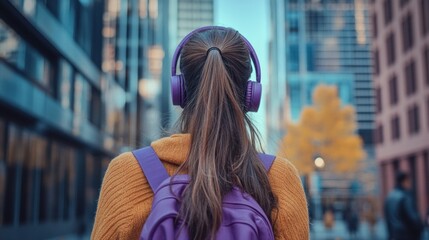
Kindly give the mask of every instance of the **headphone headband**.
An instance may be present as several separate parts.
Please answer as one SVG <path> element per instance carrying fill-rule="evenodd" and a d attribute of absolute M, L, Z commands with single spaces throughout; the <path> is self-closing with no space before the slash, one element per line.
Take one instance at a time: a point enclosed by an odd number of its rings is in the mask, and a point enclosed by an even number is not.
<path fill-rule="evenodd" d="M 227 28 L 219 26 L 206 26 L 194 30 L 185 36 L 179 44 L 175 51 L 173 55 L 172 61 L 171 70 L 173 76 L 177 75 L 177 65 L 181 51 L 183 47 L 189 40 L 194 34 L 203 32 L 209 30 L 226 30 Z M 249 51 L 252 60 L 255 67 L 256 76 L 256 80 L 259 84 L 261 81 L 261 73 L 259 60 L 253 47 L 250 43 L 245 37 L 240 34 L 240 36 L 243 41 L 247 47 Z"/>
<path fill-rule="evenodd" d="M 183 74 L 177 74 L 176 69 L 179 58 L 181 51 L 184 46 L 190 39 L 194 34 L 202 32 L 209 30 L 228 30 L 224 27 L 214 26 L 205 26 L 197 29 L 191 32 L 183 38 L 176 49 L 173 56 L 171 69 L 172 73 L 171 80 L 171 88 L 172 100 L 174 105 L 180 105 L 183 109 L 186 104 L 186 100 L 187 96 L 185 86 L 185 80 Z M 260 103 L 262 94 L 261 75 L 260 64 L 258 58 L 254 49 L 247 39 L 240 34 L 241 39 L 242 39 L 249 51 L 250 56 L 255 67 L 256 75 L 256 82 L 254 81 L 248 80 L 247 84 L 245 104 L 245 110 L 255 112 L 258 110 Z M 209 51 L 215 49 L 212 47 L 207 50 Z"/>

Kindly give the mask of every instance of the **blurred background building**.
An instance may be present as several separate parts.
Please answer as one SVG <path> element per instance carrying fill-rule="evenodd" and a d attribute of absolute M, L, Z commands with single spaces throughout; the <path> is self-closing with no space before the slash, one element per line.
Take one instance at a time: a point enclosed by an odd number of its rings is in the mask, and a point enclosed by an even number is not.
<path fill-rule="evenodd" d="M 394 176 L 400 169 L 409 171 L 413 179 L 419 210 L 423 217 L 429 207 L 429 16 L 429 0 L 280 0 L 239 2 L 224 0 L 0 0 L 0 239 L 52 239 L 77 234 L 87 238 L 92 227 L 100 185 L 110 160 L 120 153 L 145 145 L 165 134 L 180 113 L 180 109 L 171 106 L 169 83 L 171 56 L 178 43 L 187 33 L 200 26 L 217 24 L 236 28 L 251 41 L 258 53 L 261 63 L 265 95 L 259 113 L 250 115 L 261 131 L 264 148 L 270 153 L 278 151 L 276 143 L 287 133 L 285 121 L 297 121 L 304 106 L 312 105 L 312 91 L 320 84 L 336 85 L 343 104 L 354 105 L 357 115 L 358 133 L 363 140 L 367 156 L 352 174 L 333 174 L 324 164 L 316 166 L 311 179 L 304 183 L 310 202 L 334 208 L 340 223 L 348 201 L 359 199 L 359 210 L 378 213 L 369 203 L 380 195 L 382 200 L 394 185 Z M 313 236 L 334 238 L 346 236 L 345 224 L 339 224 L 327 232 L 318 218 L 311 225 L 315 232 Z M 378 179 L 382 182 L 379 195 Z"/>
<path fill-rule="evenodd" d="M 209 26 L 213 25 L 214 21 L 214 4 L 213 0 L 177 0 L 177 42 L 179 42 L 190 32 L 195 29 L 199 27 L 205 26 Z"/>
<path fill-rule="evenodd" d="M 298 120 L 304 106 L 312 104 L 312 93 L 316 86 L 320 84 L 336 85 L 342 103 L 354 106 L 357 118 L 358 133 L 362 139 L 367 156 L 361 163 L 355 174 L 334 174 L 326 168 L 315 172 L 313 181 L 317 180 L 312 187 L 318 187 L 317 193 L 321 195 L 324 207 L 332 206 L 340 212 L 344 210 L 346 203 L 353 197 L 375 197 L 377 192 L 377 166 L 375 161 L 373 139 L 373 126 L 374 110 L 371 69 L 371 61 L 370 22 L 367 1 L 363 0 L 327 0 L 323 1 L 311 0 L 289 0 L 285 2 L 286 40 L 286 70 L 287 98 L 290 110 L 287 118 L 293 122 Z"/>
<path fill-rule="evenodd" d="M 0 3 L 0 239 L 43 239 L 75 233 L 89 233 L 93 222 L 100 185 L 109 161 L 120 152 L 146 144 L 161 135 L 161 127 L 169 126 L 169 98 L 161 97 L 169 94 L 168 84 L 169 80 L 169 64 L 168 31 L 169 1 L 145 0 L 63 0 L 59 1 L 39 0 L 5 0 Z"/>
<path fill-rule="evenodd" d="M 286 99 L 286 75 L 285 68 L 286 64 L 285 47 L 285 10 L 284 1 L 274 0 L 270 0 L 269 4 L 270 16 L 270 33 L 268 51 L 268 79 L 264 81 L 263 85 L 267 92 L 265 102 L 260 103 L 266 105 L 266 109 L 265 113 L 268 141 L 267 152 L 272 153 L 278 151 L 278 143 L 280 139 L 282 139 L 285 133 L 285 123 L 289 110 L 289 103 Z"/>
<path fill-rule="evenodd" d="M 425 218 L 429 205 L 429 57 L 429 1 L 423 0 L 386 0 L 382 1 L 372 1 L 371 9 L 372 29 L 373 34 L 372 51 L 374 58 L 374 81 L 377 111 L 375 120 L 376 130 L 376 154 L 381 173 L 380 177 L 382 184 L 382 197 L 385 198 L 389 191 L 393 189 L 395 174 L 401 170 L 409 172 L 413 181 L 414 193 L 421 216 Z"/>

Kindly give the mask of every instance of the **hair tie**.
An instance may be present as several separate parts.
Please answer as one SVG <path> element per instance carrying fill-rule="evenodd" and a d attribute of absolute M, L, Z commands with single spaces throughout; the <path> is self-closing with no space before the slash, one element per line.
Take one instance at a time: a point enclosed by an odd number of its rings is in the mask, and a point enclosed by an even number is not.
<path fill-rule="evenodd" d="M 221 55 L 222 57 L 222 53 L 221 50 L 217 47 L 211 47 L 207 50 L 206 55 L 207 57 L 209 53 L 209 52 L 213 50 L 217 50 Z"/>

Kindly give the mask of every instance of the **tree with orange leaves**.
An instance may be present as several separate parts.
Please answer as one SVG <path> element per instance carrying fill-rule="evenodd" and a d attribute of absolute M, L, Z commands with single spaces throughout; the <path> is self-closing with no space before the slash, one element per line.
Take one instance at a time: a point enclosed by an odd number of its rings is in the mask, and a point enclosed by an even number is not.
<path fill-rule="evenodd" d="M 287 128 L 287 133 L 280 145 L 279 155 L 288 159 L 294 164 L 301 173 L 306 174 L 314 171 L 314 162 L 315 157 L 323 157 L 328 168 L 336 172 L 344 172 L 356 170 L 358 162 L 366 156 L 362 146 L 362 140 L 355 132 L 356 128 L 355 111 L 353 107 L 349 105 L 342 105 L 335 86 L 318 85 L 313 93 L 313 106 L 304 107 L 302 111 L 299 122 L 295 124 L 289 122 L 286 124 Z"/>

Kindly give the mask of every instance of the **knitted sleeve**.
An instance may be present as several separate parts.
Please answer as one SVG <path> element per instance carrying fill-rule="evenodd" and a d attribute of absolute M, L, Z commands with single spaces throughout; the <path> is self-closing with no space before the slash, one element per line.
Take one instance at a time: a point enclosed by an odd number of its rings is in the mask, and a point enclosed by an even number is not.
<path fill-rule="evenodd" d="M 141 231 L 144 222 L 150 211 L 153 194 L 137 162 L 131 153 L 127 152 L 117 157 L 111 161 L 103 180 L 93 229 L 91 239 L 137 239 Z"/>
<path fill-rule="evenodd" d="M 120 239 L 121 233 L 129 221 L 130 216 L 129 216 L 123 205 L 126 201 L 124 192 L 126 184 L 126 178 L 127 174 L 122 166 L 122 156 L 118 156 L 110 162 L 110 163 L 104 177 L 100 193 L 95 220 L 91 237 L 91 239 Z"/>
<path fill-rule="evenodd" d="M 309 220 L 307 202 L 300 178 L 296 169 L 290 162 L 285 159 L 277 157 L 268 175 L 272 189 L 278 201 L 278 206 L 277 210 L 274 210 L 272 214 L 272 218 L 274 222 L 274 228 L 275 238 L 278 240 L 304 240 L 309 239 Z"/>

